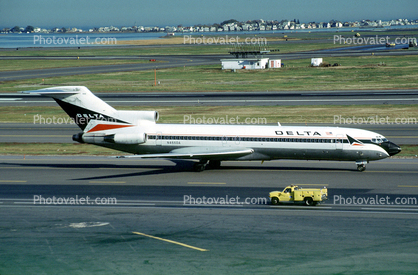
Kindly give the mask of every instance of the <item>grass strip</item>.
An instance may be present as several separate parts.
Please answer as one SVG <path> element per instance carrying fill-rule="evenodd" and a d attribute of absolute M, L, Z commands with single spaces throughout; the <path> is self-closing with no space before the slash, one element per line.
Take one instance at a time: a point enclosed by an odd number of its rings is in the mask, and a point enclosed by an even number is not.
<path fill-rule="evenodd" d="M 200 104 L 196 106 L 158 106 L 154 107 L 132 106 L 113 106 L 118 110 L 155 110 L 159 112 L 160 116 L 158 123 L 190 123 L 192 118 L 201 120 L 205 117 L 207 123 L 209 118 L 220 120 L 222 118 L 239 118 L 239 122 L 244 122 L 248 118 L 257 120 L 257 124 L 274 123 L 337 123 L 336 126 L 346 126 L 348 127 L 356 125 L 340 125 L 340 120 L 348 124 L 350 120 L 354 123 L 362 119 L 364 124 L 373 124 L 382 123 L 382 121 L 375 121 L 381 118 L 385 119 L 384 123 L 414 123 L 413 119 L 415 118 L 415 124 L 418 117 L 418 108 L 416 104 L 404 105 L 391 104 L 373 105 L 324 105 L 302 106 L 205 106 Z M 73 122 L 59 106 L 53 107 L 2 106 L 0 109 L 0 123 L 7 123 L 59 124 L 69 124 Z M 355 116 L 356 120 L 352 120 Z"/>
<path fill-rule="evenodd" d="M 120 60 L 81 60 L 74 56 L 74 60 L 0 60 L 0 71 L 9 71 L 24 70 L 47 69 L 55 68 L 74 67 L 97 66 L 107 65 L 130 64 L 145 63 L 149 63 L 150 61 L 145 59 L 137 60 L 138 59 Z"/>
<path fill-rule="evenodd" d="M 4 81 L 0 83 L 0 92 L 13 92 L 31 89 L 39 89 L 54 86 L 61 86 L 72 85 L 87 86 L 92 92 L 169 92 L 222 91 L 281 91 L 304 90 L 351 90 L 374 89 L 380 90 L 395 89 L 418 89 L 418 55 L 414 56 L 375 56 L 353 57 L 330 57 L 324 58 L 324 62 L 342 65 L 335 67 L 310 67 L 310 59 L 284 60 L 286 67 L 278 69 L 254 70 L 239 70 L 235 73 L 228 70 L 221 70 L 221 65 L 214 65 L 161 69 L 157 69 L 156 77 L 159 84 L 154 87 L 154 70 L 123 72 L 56 77 L 40 79 L 31 79 L 15 81 Z"/>

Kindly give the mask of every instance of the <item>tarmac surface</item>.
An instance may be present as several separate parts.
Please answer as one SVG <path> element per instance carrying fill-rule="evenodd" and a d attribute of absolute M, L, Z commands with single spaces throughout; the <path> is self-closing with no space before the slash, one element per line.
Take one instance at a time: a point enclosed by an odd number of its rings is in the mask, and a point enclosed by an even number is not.
<path fill-rule="evenodd" d="M 53 274 L 61 273 L 82 274 L 131 274 L 135 273 L 150 274 L 204 274 L 225 273 L 264 274 L 281 273 L 296 274 L 379 273 L 410 274 L 416 272 L 416 259 L 418 255 L 418 210 L 417 159 L 390 159 L 369 163 L 366 172 L 357 172 L 354 163 L 305 161 L 237 162 L 224 162 L 219 170 L 207 170 L 201 173 L 191 172 L 192 161 L 140 160 L 114 159 L 99 157 L 47 157 L 0 156 L 0 227 L 1 245 L 0 274 L 32 273 Z M 281 189 L 290 184 L 297 184 L 303 187 L 328 188 L 329 200 L 315 207 L 292 205 L 271 206 L 268 201 L 268 192 Z"/>
<path fill-rule="evenodd" d="M 246 106 L 250 105 L 259 106 L 318 105 L 342 105 L 365 104 L 377 105 L 384 104 L 416 104 L 418 101 L 418 90 L 348 90 L 344 91 L 270 91 L 248 92 L 183 92 L 180 94 L 176 92 L 140 93 L 96 93 L 94 94 L 112 106 L 222 106 Z M 36 95 L 29 95 L 17 93 L 0 94 L 0 106 L 57 106 L 55 101 L 50 98 L 41 97 Z M 27 90 L 34 90 L 41 89 L 44 87 L 41 86 Z"/>
<path fill-rule="evenodd" d="M 8 81 L 39 78 L 44 78 L 61 76 L 76 75 L 105 73 L 116 72 L 161 69 L 188 66 L 194 66 L 220 64 L 220 59 L 231 58 L 231 55 L 226 54 L 224 55 L 168 55 L 146 56 L 89 56 L 85 57 L 71 56 L 64 57 L 60 56 L 51 57 L 45 56 L 32 57 L 12 56 L 0 56 L 1 60 L 53 60 L 76 59 L 87 59 L 114 60 L 118 59 L 131 60 L 149 60 L 154 59 L 159 62 L 152 62 L 132 64 L 105 65 L 101 66 L 70 67 L 64 68 L 43 69 L 16 71 L 4 71 L 0 72 L 0 81 Z M 283 54 L 269 54 L 268 57 L 272 59 L 280 59 L 285 60 L 309 58 L 317 57 L 321 54 L 321 57 L 352 56 L 369 56 L 372 54 L 376 56 L 390 56 L 417 55 L 418 51 L 398 50 L 373 50 L 366 46 L 351 50 L 341 48 L 329 50 L 319 50 L 313 51 Z"/>

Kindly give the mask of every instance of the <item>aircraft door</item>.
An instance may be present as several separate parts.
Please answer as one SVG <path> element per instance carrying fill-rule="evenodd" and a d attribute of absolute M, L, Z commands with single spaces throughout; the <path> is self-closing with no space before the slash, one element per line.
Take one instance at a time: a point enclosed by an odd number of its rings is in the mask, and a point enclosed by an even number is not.
<path fill-rule="evenodd" d="M 156 145 L 157 145 L 161 146 L 162 144 L 162 132 L 157 132 L 156 139 Z"/>
<path fill-rule="evenodd" d="M 343 148 L 343 135 L 341 134 L 337 134 L 337 136 L 335 140 L 335 146 L 336 150 L 342 150 Z"/>
<path fill-rule="evenodd" d="M 241 137 L 237 136 L 235 138 L 234 136 L 235 145 L 239 145 L 240 143 L 240 138 Z"/>
<path fill-rule="evenodd" d="M 224 146 L 228 145 L 227 144 L 228 137 L 224 136 L 222 138 L 222 145 Z"/>

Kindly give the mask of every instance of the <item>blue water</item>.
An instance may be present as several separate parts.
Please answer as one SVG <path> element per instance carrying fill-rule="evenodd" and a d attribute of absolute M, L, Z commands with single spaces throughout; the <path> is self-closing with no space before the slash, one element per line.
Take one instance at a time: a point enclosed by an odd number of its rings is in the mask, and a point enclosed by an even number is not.
<path fill-rule="evenodd" d="M 34 33 L 28 34 L 24 33 L 20 34 L 0 34 L 0 48 L 16 48 L 39 47 L 75 47 L 98 46 L 107 46 L 100 42 L 109 42 L 109 45 L 117 45 L 117 41 L 130 40 L 139 40 L 164 39 L 160 37 L 165 36 L 165 33 L 154 33 L 149 33 L 68 33 L 32 34 Z M 348 31 L 358 31 L 358 28 L 342 28 L 338 29 L 334 28 L 328 29 L 315 29 L 293 30 L 258 31 L 250 32 L 210 32 L 176 33 L 176 36 L 188 35 L 197 36 L 224 35 L 233 36 L 245 34 L 260 34 L 283 33 L 308 32 L 325 32 Z M 362 28 L 361 31 L 381 31 L 389 29 L 418 28 L 418 26 L 408 25 L 406 26 L 396 26 L 388 28 L 372 28 L 368 29 Z"/>
<path fill-rule="evenodd" d="M 38 34 L 30 33 L 31 34 L 24 33 L 20 34 L 0 34 L 0 48 L 12 48 L 35 47 L 75 47 L 98 46 L 105 46 L 102 42 L 107 42 L 111 45 L 117 45 L 117 41 L 128 40 L 142 40 L 157 39 L 165 34 L 161 33 L 64 33 L 51 33 L 47 34 L 37 33 Z"/>
<path fill-rule="evenodd" d="M 390 47 L 386 47 L 386 45 L 384 44 L 378 44 L 376 45 L 360 45 L 349 47 L 344 47 L 343 50 L 346 51 L 368 51 L 372 52 L 375 51 L 387 50 L 402 49 L 409 48 L 409 44 L 397 44 L 394 46 Z M 343 49 L 339 48 L 334 48 L 332 49 L 328 49 L 322 50 L 325 52 L 341 51 Z M 342 44 L 342 46 L 344 45 L 346 44 Z M 392 42 L 394 41 L 389 41 Z"/>

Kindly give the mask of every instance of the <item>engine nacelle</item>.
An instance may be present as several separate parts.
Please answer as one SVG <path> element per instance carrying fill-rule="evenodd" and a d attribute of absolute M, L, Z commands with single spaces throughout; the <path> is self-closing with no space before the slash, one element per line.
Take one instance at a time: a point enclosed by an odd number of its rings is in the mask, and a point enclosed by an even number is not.
<path fill-rule="evenodd" d="M 141 133 L 137 134 L 118 134 L 108 135 L 104 137 L 103 141 L 112 143 L 121 144 L 138 144 L 145 143 L 146 141 L 146 134 L 144 133 Z"/>
<path fill-rule="evenodd" d="M 157 120 L 158 122 L 159 117 L 159 113 L 155 111 L 127 111 L 121 110 L 123 111 L 117 111 L 116 117 L 120 119 L 120 120 L 127 121 L 133 124 L 138 125 L 146 123 L 156 123 Z"/>
<path fill-rule="evenodd" d="M 84 143 L 83 136 L 84 133 L 82 131 L 81 133 L 75 134 L 74 134 L 72 138 L 74 142 L 75 141 L 76 141 L 80 143 Z"/>

